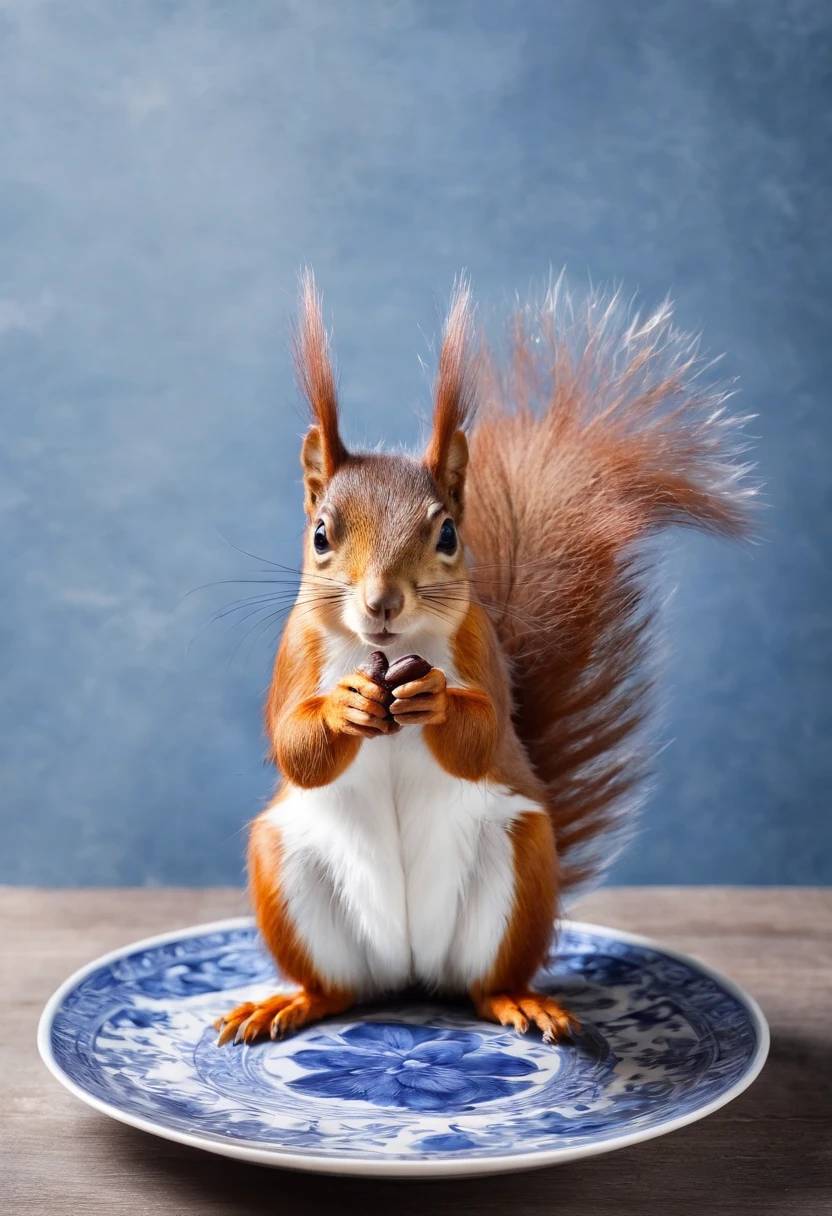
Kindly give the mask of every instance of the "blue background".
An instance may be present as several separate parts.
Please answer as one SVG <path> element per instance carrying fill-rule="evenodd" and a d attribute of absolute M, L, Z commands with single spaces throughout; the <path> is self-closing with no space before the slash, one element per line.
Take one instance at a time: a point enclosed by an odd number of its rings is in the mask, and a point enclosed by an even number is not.
<path fill-rule="evenodd" d="M 335 325 L 349 438 L 415 442 L 429 390 L 419 365 L 456 271 L 467 266 L 486 311 L 565 264 L 574 284 L 620 280 L 649 306 L 671 291 L 683 326 L 697 328 L 742 384 L 741 409 L 755 411 L 756 455 L 767 485 L 762 543 L 742 549 L 676 536 L 669 549 L 666 583 L 679 589 L 666 610 L 665 740 L 641 833 L 611 877 L 630 882 L 828 883 L 832 878 L 830 703 L 830 285 L 832 9 L 813 0 L 627 0 L 454 0 L 268 0 L 230 5 L 201 0 L 132 4 L 9 0 L 0 6 L 0 509 L 2 881 L 53 885 L 239 882 L 246 822 L 262 805 L 274 778 L 262 762 L 260 711 L 276 635 L 206 624 L 214 610 L 252 589 L 231 584 L 184 594 L 214 580 L 257 577 L 258 564 L 224 542 L 295 565 L 301 524 L 297 450 L 302 425 L 284 340 L 300 262 L 314 263 Z"/>

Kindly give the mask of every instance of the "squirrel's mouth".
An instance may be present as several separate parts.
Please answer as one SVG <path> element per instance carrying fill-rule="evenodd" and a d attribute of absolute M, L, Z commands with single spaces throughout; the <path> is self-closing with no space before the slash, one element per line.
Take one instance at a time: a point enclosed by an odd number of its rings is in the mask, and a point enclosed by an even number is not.
<path fill-rule="evenodd" d="M 374 644 L 383 644 L 398 636 L 397 632 L 386 630 L 378 632 L 363 632 L 363 637 L 370 642 Z"/>

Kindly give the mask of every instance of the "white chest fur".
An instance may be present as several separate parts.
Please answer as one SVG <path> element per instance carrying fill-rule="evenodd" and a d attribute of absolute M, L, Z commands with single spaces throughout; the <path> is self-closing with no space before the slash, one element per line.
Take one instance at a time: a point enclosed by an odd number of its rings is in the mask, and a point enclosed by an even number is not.
<path fill-rule="evenodd" d="M 365 996 L 419 982 L 441 989 L 463 990 L 491 970 L 513 906 L 514 882 L 510 824 L 521 813 L 540 809 L 523 798 L 485 782 L 471 783 L 451 776 L 437 764 L 423 738 L 422 728 L 410 725 L 394 736 L 364 741 L 351 767 L 330 785 L 310 790 L 292 789 L 269 812 L 283 842 L 283 888 L 296 928 L 321 976 Z M 368 656 L 368 646 L 347 646 L 333 652 L 322 678 L 322 688 L 329 688 Z M 410 639 L 407 650 L 418 652 L 445 671 L 450 684 L 458 684 L 446 644 L 434 638 Z"/>

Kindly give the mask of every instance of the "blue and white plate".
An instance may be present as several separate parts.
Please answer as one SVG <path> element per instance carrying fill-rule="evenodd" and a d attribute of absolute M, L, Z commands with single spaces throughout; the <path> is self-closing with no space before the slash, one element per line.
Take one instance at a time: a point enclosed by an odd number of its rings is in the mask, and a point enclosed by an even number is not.
<path fill-rule="evenodd" d="M 282 1042 L 218 1048 L 211 1023 L 237 1002 L 267 995 L 282 984 L 250 921 L 238 918 L 149 939 L 106 956 L 75 973 L 52 997 L 41 1018 L 38 1039 L 41 1056 L 58 1079 L 82 1100 L 118 1120 L 163 1137 L 221 1154 L 275 1166 L 351 1174 L 414 1176 L 482 1174 L 550 1165 L 623 1147 L 671 1131 L 715 1111 L 746 1088 L 759 1073 L 769 1049 L 768 1027 L 758 1005 L 734 983 L 699 963 L 650 940 L 591 925 L 568 922 L 560 930 L 557 955 L 538 977 L 539 988 L 560 995 L 584 1026 L 575 1043 L 548 1047 L 535 1032 L 526 1036 L 477 1020 L 464 1005 L 384 1003 L 332 1018 Z"/>

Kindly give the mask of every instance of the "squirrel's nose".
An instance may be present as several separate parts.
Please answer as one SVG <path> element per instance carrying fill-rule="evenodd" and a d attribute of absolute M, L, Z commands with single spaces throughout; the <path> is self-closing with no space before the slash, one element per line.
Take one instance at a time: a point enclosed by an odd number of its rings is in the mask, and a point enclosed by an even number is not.
<path fill-rule="evenodd" d="M 369 616 L 377 620 L 388 621 L 393 619 L 401 612 L 404 602 L 404 596 L 398 588 L 382 584 L 375 584 L 365 589 L 364 596 L 364 605 Z"/>

